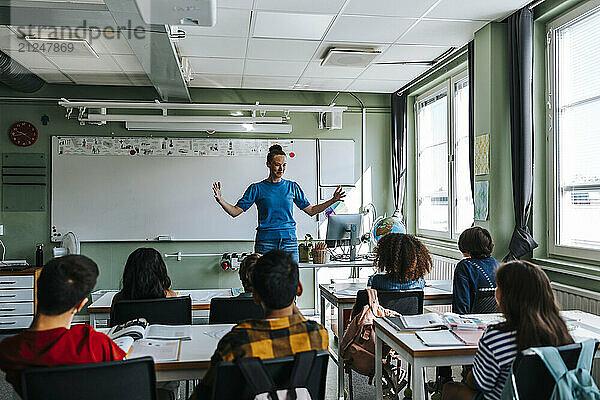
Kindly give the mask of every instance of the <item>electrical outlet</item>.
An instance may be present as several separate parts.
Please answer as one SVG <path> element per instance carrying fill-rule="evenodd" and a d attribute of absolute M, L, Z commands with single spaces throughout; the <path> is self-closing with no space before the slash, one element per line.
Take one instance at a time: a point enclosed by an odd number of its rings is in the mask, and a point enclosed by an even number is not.
<path fill-rule="evenodd" d="M 4 225 L 2 224 L 0 224 L 0 236 L 4 235 Z"/>

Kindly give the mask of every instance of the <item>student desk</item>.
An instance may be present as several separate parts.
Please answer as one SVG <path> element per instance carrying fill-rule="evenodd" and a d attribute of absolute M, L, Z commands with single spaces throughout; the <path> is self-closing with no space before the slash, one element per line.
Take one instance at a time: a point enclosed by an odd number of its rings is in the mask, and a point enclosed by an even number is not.
<path fill-rule="evenodd" d="M 381 318 L 375 318 L 374 323 L 376 337 L 375 372 L 376 398 L 382 400 L 382 365 L 381 361 L 383 342 L 389 346 L 398 353 L 400 358 L 412 365 L 411 383 L 409 382 L 413 392 L 413 400 L 419 400 L 425 399 L 423 368 L 450 365 L 469 365 L 473 363 L 473 359 L 478 346 L 467 346 L 427 347 L 417 337 L 414 332 L 399 331 L 393 326 Z M 575 341 L 581 341 L 588 338 L 594 338 L 600 341 L 600 317 L 580 311 L 575 310 L 563 312 L 566 316 L 580 320 L 581 326 L 575 330 L 571 332 Z M 480 314 L 475 316 L 486 322 L 491 322 L 498 318 L 501 314 Z M 596 359 L 600 356 L 598 349 L 595 354 Z"/>
<path fill-rule="evenodd" d="M 210 360 L 217 346 L 219 340 L 216 336 L 221 337 L 233 328 L 234 324 L 218 324 L 214 325 L 192 325 L 192 340 L 182 341 L 178 361 L 169 361 L 155 362 L 156 378 L 158 382 L 167 381 L 191 380 L 200 379 L 204 376 L 210 365 Z M 106 333 L 110 329 L 104 328 L 97 331 Z"/>
<path fill-rule="evenodd" d="M 187 290 L 176 290 L 175 292 L 180 296 L 190 295 L 192 299 L 192 318 L 196 317 L 207 316 L 207 312 L 210 308 L 210 302 L 213 297 L 233 297 L 232 290 L 228 288 L 226 289 L 209 289 Z M 87 307 L 90 317 L 90 325 L 95 328 L 108 326 L 108 322 L 113 298 L 118 291 L 114 290 L 106 293 Z"/>
<path fill-rule="evenodd" d="M 321 314 L 320 315 L 322 325 L 325 326 L 325 316 L 326 300 L 334 306 L 338 308 L 337 319 L 338 331 L 343 327 L 343 320 L 344 310 L 348 310 L 352 309 L 356 300 L 356 296 L 358 291 L 366 288 L 366 283 L 362 282 L 356 283 L 338 283 L 327 285 L 323 284 L 319 285 Z M 424 305 L 444 305 L 451 304 L 452 300 L 452 280 L 428 280 L 424 289 Z M 339 354 L 334 354 L 330 351 L 332 358 L 338 365 L 338 394 L 340 399 L 343 398 L 345 374 L 344 374 L 343 363 L 339 361 Z M 341 334 L 338 343 L 341 343 Z"/>

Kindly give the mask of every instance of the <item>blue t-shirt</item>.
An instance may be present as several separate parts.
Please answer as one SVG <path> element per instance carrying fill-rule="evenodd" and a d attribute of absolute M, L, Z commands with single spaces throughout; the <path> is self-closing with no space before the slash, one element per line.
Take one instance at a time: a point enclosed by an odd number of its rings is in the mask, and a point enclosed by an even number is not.
<path fill-rule="evenodd" d="M 279 182 L 275 183 L 264 180 L 260 182 L 251 184 L 236 205 L 246 211 L 255 203 L 258 210 L 258 223 L 256 240 L 296 239 L 295 222 L 293 218 L 293 203 L 299 208 L 304 209 L 310 205 L 299 185 L 295 182 L 283 179 Z"/>
<path fill-rule="evenodd" d="M 367 286 L 371 287 L 372 289 L 387 290 L 402 290 L 423 289 L 425 286 L 425 281 L 422 277 L 417 280 L 398 281 L 390 277 L 389 275 L 381 273 L 377 273 L 369 277 Z"/>
<path fill-rule="evenodd" d="M 452 312 L 460 314 L 466 314 L 470 313 L 472 305 L 476 293 L 479 288 L 490 288 L 495 287 L 495 273 L 499 263 L 494 257 L 489 257 L 484 259 L 479 259 L 467 258 L 462 260 L 457 264 L 454 272 L 453 285 L 453 293 Z"/>

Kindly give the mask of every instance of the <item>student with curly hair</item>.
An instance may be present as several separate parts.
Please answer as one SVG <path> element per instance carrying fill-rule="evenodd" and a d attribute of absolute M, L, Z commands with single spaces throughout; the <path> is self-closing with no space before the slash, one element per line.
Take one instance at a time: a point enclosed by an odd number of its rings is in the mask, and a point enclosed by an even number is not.
<path fill-rule="evenodd" d="M 458 243 L 459 248 L 465 258 L 458 263 L 455 269 L 453 281 L 453 295 L 452 312 L 460 314 L 467 314 L 471 312 L 475 295 L 480 288 L 495 288 L 495 273 L 499 263 L 496 259 L 491 256 L 494 245 L 490 234 L 486 229 L 476 226 L 464 230 L 459 238 Z"/>
<path fill-rule="evenodd" d="M 425 288 L 425 282 L 423 278 L 432 268 L 432 260 L 429 252 L 422 242 L 412 235 L 397 233 L 388 233 L 379 240 L 376 251 L 376 258 L 373 265 L 380 271 L 369 278 L 368 286 L 374 289 L 387 290 L 398 290 L 421 289 Z"/>

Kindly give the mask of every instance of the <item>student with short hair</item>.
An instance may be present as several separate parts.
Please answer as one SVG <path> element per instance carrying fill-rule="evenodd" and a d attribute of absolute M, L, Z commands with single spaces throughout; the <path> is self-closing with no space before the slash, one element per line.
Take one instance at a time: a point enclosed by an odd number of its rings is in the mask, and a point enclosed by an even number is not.
<path fill-rule="evenodd" d="M 573 340 L 561 315 L 548 278 L 544 272 L 534 264 L 523 261 L 513 261 L 500 266 L 496 273 L 496 298 L 506 321 L 488 327 L 480 341 L 478 350 L 474 358 L 473 369 L 467 376 L 465 384 L 447 383 L 443 389 L 442 400 L 500 400 L 503 388 L 510 371 L 510 367 L 518 352 L 532 347 L 551 346 L 560 346 L 573 343 Z"/>
<path fill-rule="evenodd" d="M 123 271 L 122 284 L 122 288 L 113 298 L 111 309 L 111 319 L 113 318 L 112 311 L 112 307 L 118 300 L 136 300 L 175 297 L 176 293 L 171 288 L 171 280 L 168 275 L 165 263 L 160 253 L 156 250 L 152 248 L 138 248 L 129 255 Z"/>
<path fill-rule="evenodd" d="M 73 316 L 84 307 L 88 300 L 88 296 L 94 287 L 99 273 L 96 263 L 87 257 L 80 255 L 69 255 L 50 260 L 43 268 L 37 281 L 37 311 L 31 326 L 19 334 L 7 338 L 0 342 L 0 367 L 6 374 L 6 379 L 20 395 L 20 375 L 23 370 L 31 367 L 91 363 L 96 362 L 122 360 L 126 354 L 105 334 L 97 332 L 88 325 L 71 325 Z"/>
<path fill-rule="evenodd" d="M 452 312 L 460 314 L 467 314 L 471 312 L 475 296 L 479 288 L 491 288 L 495 287 L 495 275 L 499 262 L 491 256 L 494 245 L 490 233 L 482 227 L 474 226 L 463 231 L 459 237 L 458 244 L 460 250 L 465 258 L 457 264 L 454 272 L 453 285 L 453 291 Z"/>
<path fill-rule="evenodd" d="M 412 235 L 397 233 L 389 233 L 379 239 L 376 250 L 376 258 L 373 265 L 380 271 L 370 277 L 367 285 L 374 289 L 385 290 L 400 290 L 423 289 L 425 286 L 424 276 L 432 269 L 432 260 L 429 251 L 421 241 Z"/>
<path fill-rule="evenodd" d="M 242 262 L 241 260 L 239 271 L 238 271 L 241 282 L 244 289 L 244 293 L 242 293 L 237 297 L 251 297 L 253 292 L 252 275 L 256 261 L 260 258 L 261 254 L 257 253 L 252 253 L 243 258 Z"/>
<path fill-rule="evenodd" d="M 272 250 L 260 257 L 254 267 L 252 278 L 254 290 L 253 295 L 256 302 L 262 305 L 265 311 L 265 319 L 243 321 L 237 325 L 219 341 L 217 348 L 211 358 L 211 365 L 200 386 L 193 395 L 193 399 L 210 397 L 216 367 L 220 361 L 233 361 L 240 358 L 255 357 L 262 359 L 269 359 L 290 356 L 300 352 L 315 350 L 319 351 L 328 349 L 328 335 L 326 329 L 316 322 L 305 319 L 302 315 L 293 313 L 295 297 L 302 295 L 302 286 L 299 281 L 299 270 L 293 254 L 280 250 Z"/>

